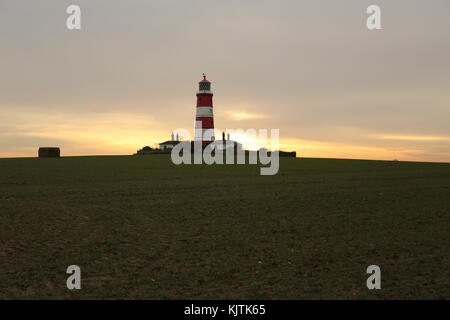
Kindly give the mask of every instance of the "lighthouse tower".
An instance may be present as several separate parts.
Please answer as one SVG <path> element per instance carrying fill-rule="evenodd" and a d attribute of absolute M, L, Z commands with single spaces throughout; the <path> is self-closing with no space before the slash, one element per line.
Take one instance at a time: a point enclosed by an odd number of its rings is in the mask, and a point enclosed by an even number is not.
<path fill-rule="evenodd" d="M 197 93 L 197 102 L 196 113 L 195 130 L 194 141 L 202 141 L 202 146 L 205 146 L 210 143 L 214 141 L 214 129 L 213 106 L 213 94 L 211 90 L 211 82 L 208 81 L 205 74 L 203 74 L 203 80 L 199 82 L 199 89 Z"/>

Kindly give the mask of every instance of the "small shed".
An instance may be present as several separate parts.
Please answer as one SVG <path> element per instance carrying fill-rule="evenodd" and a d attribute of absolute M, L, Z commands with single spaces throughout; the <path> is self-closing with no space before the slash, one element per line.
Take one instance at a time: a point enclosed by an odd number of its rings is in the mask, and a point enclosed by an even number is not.
<path fill-rule="evenodd" d="M 39 158 L 59 158 L 60 156 L 60 148 L 56 147 L 40 147 L 38 153 Z"/>

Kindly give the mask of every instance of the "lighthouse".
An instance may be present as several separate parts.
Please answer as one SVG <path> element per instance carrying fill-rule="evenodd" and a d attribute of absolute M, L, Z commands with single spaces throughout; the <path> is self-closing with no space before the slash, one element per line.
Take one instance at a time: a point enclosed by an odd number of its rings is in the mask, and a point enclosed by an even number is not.
<path fill-rule="evenodd" d="M 205 74 L 203 74 L 203 79 L 199 83 L 199 89 L 196 95 L 197 97 L 196 114 L 194 141 L 202 141 L 202 146 L 205 146 L 210 143 L 214 141 L 214 128 L 213 105 L 213 94 L 211 90 L 211 82 L 208 81 Z"/>

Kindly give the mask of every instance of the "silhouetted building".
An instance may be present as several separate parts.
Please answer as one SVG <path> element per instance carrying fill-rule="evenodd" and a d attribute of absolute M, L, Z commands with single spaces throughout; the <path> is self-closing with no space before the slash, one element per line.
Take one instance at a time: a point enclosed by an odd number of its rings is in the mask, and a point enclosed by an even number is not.
<path fill-rule="evenodd" d="M 40 147 L 38 153 L 39 158 L 59 158 L 60 156 L 60 148 L 56 147 Z"/>

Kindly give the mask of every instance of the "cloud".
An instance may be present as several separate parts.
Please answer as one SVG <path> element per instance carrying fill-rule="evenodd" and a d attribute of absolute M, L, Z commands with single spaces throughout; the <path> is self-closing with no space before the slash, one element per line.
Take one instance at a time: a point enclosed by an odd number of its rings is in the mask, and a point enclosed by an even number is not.
<path fill-rule="evenodd" d="M 398 135 L 384 135 L 376 134 L 378 135 L 373 135 L 373 137 L 378 139 L 395 140 L 419 141 L 450 141 L 450 137 L 429 136 L 416 136 L 408 135 L 410 136 Z"/>

